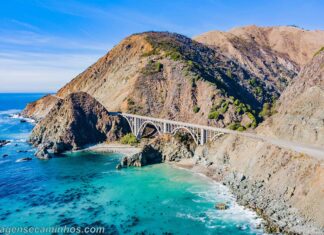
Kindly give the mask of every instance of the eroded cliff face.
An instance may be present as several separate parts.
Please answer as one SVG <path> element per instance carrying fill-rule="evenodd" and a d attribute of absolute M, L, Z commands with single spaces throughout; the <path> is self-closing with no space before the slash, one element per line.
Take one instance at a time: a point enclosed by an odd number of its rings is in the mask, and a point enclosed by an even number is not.
<path fill-rule="evenodd" d="M 289 87 L 284 92 L 280 98 L 277 107 L 278 113 L 274 115 L 267 120 L 258 128 L 258 132 L 264 135 L 271 135 L 281 139 L 285 139 L 301 143 L 323 147 L 324 145 L 324 64 L 324 50 L 315 56 L 302 70 L 299 75 Z"/>
<path fill-rule="evenodd" d="M 34 128 L 30 137 L 30 142 L 37 146 L 41 145 L 46 148 L 52 149 L 57 153 L 58 153 L 68 150 L 76 150 L 88 144 L 94 144 L 108 140 L 115 140 L 121 137 L 125 133 L 129 131 L 128 127 L 119 117 L 109 115 L 108 111 L 97 101 L 87 93 L 83 92 L 77 92 L 69 95 L 65 98 L 57 102 L 44 119 L 41 120 Z"/>

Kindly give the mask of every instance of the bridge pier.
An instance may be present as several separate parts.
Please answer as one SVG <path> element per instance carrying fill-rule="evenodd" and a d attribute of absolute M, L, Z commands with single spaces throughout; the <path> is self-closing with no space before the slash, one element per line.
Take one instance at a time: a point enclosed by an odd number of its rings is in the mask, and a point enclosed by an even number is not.
<path fill-rule="evenodd" d="M 207 141 L 207 131 L 206 130 L 201 128 L 200 131 L 200 145 L 204 145 Z"/>
<path fill-rule="evenodd" d="M 167 123 L 165 121 L 163 124 L 163 133 L 167 133 L 168 132 L 167 127 Z"/>

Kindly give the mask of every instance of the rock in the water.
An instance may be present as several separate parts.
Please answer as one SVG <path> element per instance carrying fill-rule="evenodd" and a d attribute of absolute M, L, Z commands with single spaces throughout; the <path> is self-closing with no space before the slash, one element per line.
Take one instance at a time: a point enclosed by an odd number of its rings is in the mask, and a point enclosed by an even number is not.
<path fill-rule="evenodd" d="M 229 206 L 225 203 L 216 203 L 215 206 L 216 209 L 221 210 L 225 210 L 229 208 Z"/>
<path fill-rule="evenodd" d="M 35 154 L 36 157 L 43 160 L 46 160 L 52 157 L 50 155 L 48 152 L 46 147 L 42 145 L 40 149 L 39 147 L 38 150 Z"/>
<path fill-rule="evenodd" d="M 118 164 L 117 164 L 116 168 L 117 170 L 121 170 L 122 169 L 122 165 L 120 163 Z"/>
<path fill-rule="evenodd" d="M 26 153 L 28 151 L 26 150 L 17 150 L 17 153 Z"/>
<path fill-rule="evenodd" d="M 2 147 L 11 142 L 7 140 L 0 140 L 0 147 Z"/>
<path fill-rule="evenodd" d="M 3 154 L 2 157 L 4 158 L 10 156 L 7 154 Z"/>
<path fill-rule="evenodd" d="M 133 155 L 132 156 L 124 157 L 121 162 L 121 166 L 126 167 L 132 166 L 139 167 L 152 164 L 161 163 L 162 161 L 162 156 L 161 152 L 150 145 L 146 145 L 141 152 Z"/>
<path fill-rule="evenodd" d="M 15 161 L 18 162 L 23 162 L 32 160 L 32 158 L 28 157 L 26 158 L 21 158 Z"/>
<path fill-rule="evenodd" d="M 129 130 L 129 126 L 124 124 L 125 120 L 118 116 L 111 116 L 105 108 L 98 101 L 88 94 L 84 92 L 77 92 L 69 95 L 63 100 L 58 101 L 44 119 L 43 119 L 37 124 L 33 130 L 30 138 L 30 142 L 37 146 L 41 144 L 48 144 L 50 149 L 56 154 L 69 150 L 77 150 L 88 144 L 94 144 L 108 140 L 115 140 L 121 136 Z"/>

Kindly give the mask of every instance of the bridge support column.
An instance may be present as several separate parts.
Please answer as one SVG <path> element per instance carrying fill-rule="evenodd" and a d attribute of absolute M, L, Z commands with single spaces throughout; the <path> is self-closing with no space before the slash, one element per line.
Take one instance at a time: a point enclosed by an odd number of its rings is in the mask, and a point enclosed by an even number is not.
<path fill-rule="evenodd" d="M 203 129 L 200 129 L 200 133 L 201 131 L 200 136 L 200 145 L 204 145 L 207 141 L 207 131 Z"/>
<path fill-rule="evenodd" d="M 137 131 L 138 133 L 137 126 L 137 119 L 138 118 L 134 117 L 133 128 L 134 133 L 133 133 L 137 138 Z"/>
<path fill-rule="evenodd" d="M 167 127 L 167 123 L 164 122 L 163 125 L 163 133 L 167 133 L 168 132 Z"/>

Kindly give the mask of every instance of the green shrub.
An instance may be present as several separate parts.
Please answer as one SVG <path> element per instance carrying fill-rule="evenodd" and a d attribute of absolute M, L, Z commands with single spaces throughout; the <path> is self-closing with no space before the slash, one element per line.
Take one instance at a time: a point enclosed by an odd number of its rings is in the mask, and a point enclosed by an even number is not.
<path fill-rule="evenodd" d="M 158 55 L 159 53 L 157 49 L 153 49 L 150 51 L 142 54 L 142 57 L 148 57 L 152 55 Z"/>
<path fill-rule="evenodd" d="M 321 53 L 323 50 L 324 52 L 324 46 L 320 48 L 314 55 L 314 57 Z"/>
<path fill-rule="evenodd" d="M 200 106 L 199 108 L 196 104 L 193 108 L 193 112 L 196 113 L 198 113 L 200 110 Z"/>
<path fill-rule="evenodd" d="M 219 110 L 220 113 L 223 114 L 227 112 L 229 105 L 229 101 L 225 101 L 221 104 L 221 108 Z"/>
<path fill-rule="evenodd" d="M 237 128 L 237 131 L 245 131 L 247 129 L 243 126 L 241 126 Z"/>
<path fill-rule="evenodd" d="M 156 62 L 155 65 L 155 69 L 158 73 L 159 72 L 162 70 L 163 66 L 160 62 Z"/>
<path fill-rule="evenodd" d="M 175 50 L 171 50 L 167 52 L 166 55 L 166 56 L 171 58 L 172 60 L 177 61 L 182 59 L 182 57 L 181 53 Z"/>
<path fill-rule="evenodd" d="M 256 123 L 256 119 L 252 113 L 248 112 L 246 113 L 250 120 L 253 122 L 255 121 Z"/>
<path fill-rule="evenodd" d="M 240 127 L 241 127 L 240 123 L 232 123 L 227 127 L 231 130 L 236 130 Z"/>
<path fill-rule="evenodd" d="M 257 88 L 256 86 L 255 93 L 258 95 L 262 95 L 263 92 L 262 87 L 258 86 Z"/>
<path fill-rule="evenodd" d="M 163 67 L 163 64 L 159 63 L 161 62 L 156 62 L 152 60 L 150 60 L 147 65 L 143 68 L 142 73 L 145 75 L 151 75 L 162 71 Z"/>
<path fill-rule="evenodd" d="M 208 118 L 209 119 L 216 119 L 217 120 L 218 119 L 220 114 L 219 113 L 218 111 L 213 111 L 209 113 Z"/>
<path fill-rule="evenodd" d="M 134 145 L 138 143 L 138 141 L 136 137 L 131 133 L 129 133 L 127 134 L 121 138 L 121 143 L 124 144 Z"/>
<path fill-rule="evenodd" d="M 241 107 L 237 107 L 236 110 L 237 113 L 239 114 L 243 114 L 244 113 Z"/>
<path fill-rule="evenodd" d="M 128 98 L 127 101 L 128 106 L 136 105 L 135 104 L 135 102 L 130 98 Z"/>
<path fill-rule="evenodd" d="M 257 85 L 257 80 L 254 78 L 252 78 L 249 82 L 250 85 L 254 87 L 255 86 Z"/>
<path fill-rule="evenodd" d="M 250 120 L 252 121 L 251 126 L 252 127 L 254 128 L 257 127 L 257 121 L 255 117 L 251 112 L 248 112 L 246 113 Z"/>
<path fill-rule="evenodd" d="M 188 60 L 187 63 L 189 71 L 190 70 L 194 67 L 193 62 L 194 61 Z"/>
<path fill-rule="evenodd" d="M 259 114 L 260 117 L 264 117 L 263 118 L 271 115 L 271 105 L 268 103 L 264 103 L 263 107 L 260 113 Z"/>
<path fill-rule="evenodd" d="M 227 69 L 226 73 L 227 77 L 232 78 L 232 73 L 230 69 Z"/>

